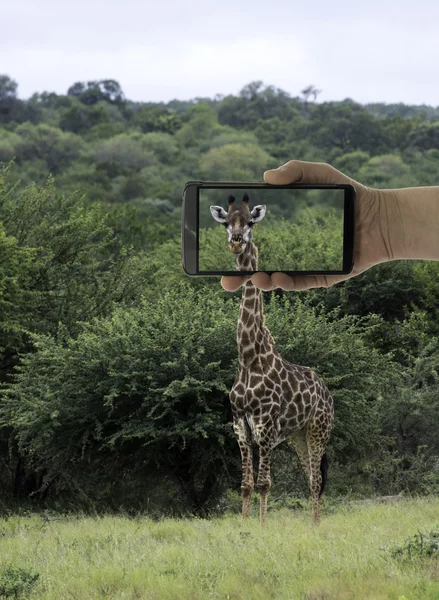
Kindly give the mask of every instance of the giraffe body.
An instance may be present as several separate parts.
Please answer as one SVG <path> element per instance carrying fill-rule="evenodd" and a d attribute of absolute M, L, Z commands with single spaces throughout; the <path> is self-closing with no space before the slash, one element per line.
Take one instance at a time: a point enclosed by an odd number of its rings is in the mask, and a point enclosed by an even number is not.
<path fill-rule="evenodd" d="M 270 463 L 272 451 L 281 441 L 290 440 L 296 451 L 309 481 L 314 523 L 319 523 L 319 499 L 324 487 L 326 476 L 326 459 L 325 450 L 334 420 L 333 400 L 326 386 L 310 368 L 293 364 L 285 360 L 275 347 L 274 339 L 264 322 L 262 292 L 250 282 L 244 283 L 237 329 L 237 340 L 239 356 L 238 374 L 231 390 L 230 397 L 234 429 L 241 452 L 242 464 L 242 518 L 248 518 L 254 484 L 253 467 L 253 444 L 259 449 L 259 469 L 256 487 L 260 494 L 260 524 L 265 525 L 267 508 L 267 498 L 271 484 L 270 473 Z M 229 236 L 229 249 L 236 254 L 236 266 L 239 271 L 257 271 L 258 250 L 252 241 L 252 225 L 265 217 L 265 205 L 256 206 L 250 213 L 247 195 L 244 195 L 243 208 L 234 209 L 234 197 L 229 197 L 229 213 L 225 212 L 221 207 L 210 207 L 214 218 L 226 225 Z"/>

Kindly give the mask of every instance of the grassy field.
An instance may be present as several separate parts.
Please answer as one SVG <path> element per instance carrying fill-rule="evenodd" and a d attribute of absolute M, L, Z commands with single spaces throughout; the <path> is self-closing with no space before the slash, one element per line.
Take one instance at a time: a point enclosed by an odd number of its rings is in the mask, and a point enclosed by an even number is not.
<path fill-rule="evenodd" d="M 261 531 L 256 515 L 245 523 L 235 514 L 209 520 L 193 519 L 165 519 L 157 522 L 145 517 L 131 518 L 107 516 L 94 518 L 81 516 L 46 514 L 3 517 L 0 521 L 0 586 L 14 599 L 13 582 L 38 574 L 38 578 L 24 598 L 53 600 L 120 599 L 231 599 L 285 599 L 292 600 L 373 599 L 418 600 L 439 599 L 439 558 L 419 558 L 403 561 L 393 557 L 386 547 L 402 542 L 419 531 L 426 533 L 439 526 L 439 498 L 407 499 L 393 505 L 378 504 L 341 506 L 324 511 L 320 527 L 312 528 L 310 510 L 292 512 L 286 509 L 270 512 L 267 528 Z"/>

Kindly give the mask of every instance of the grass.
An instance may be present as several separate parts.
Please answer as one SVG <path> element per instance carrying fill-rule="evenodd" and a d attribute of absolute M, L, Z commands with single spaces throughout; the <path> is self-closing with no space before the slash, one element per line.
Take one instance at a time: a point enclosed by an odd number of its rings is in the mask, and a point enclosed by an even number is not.
<path fill-rule="evenodd" d="M 168 519 L 154 521 L 146 517 L 128 518 L 113 516 L 92 517 L 48 514 L 9 517 L 0 520 L 0 585 L 3 571 L 8 568 L 23 569 L 33 575 L 39 575 L 34 586 L 24 597 L 37 600 L 140 599 L 156 600 L 259 599 L 313 600 L 356 599 L 432 600 L 439 598 L 439 561 L 437 557 L 402 560 L 393 557 L 388 548 L 419 532 L 429 531 L 439 525 L 439 498 L 406 499 L 394 505 L 341 506 L 329 514 L 323 513 L 320 527 L 312 528 L 310 510 L 292 512 L 286 509 L 270 512 L 267 528 L 262 531 L 256 515 L 244 523 L 237 514 L 209 520 L 193 519 Z"/>

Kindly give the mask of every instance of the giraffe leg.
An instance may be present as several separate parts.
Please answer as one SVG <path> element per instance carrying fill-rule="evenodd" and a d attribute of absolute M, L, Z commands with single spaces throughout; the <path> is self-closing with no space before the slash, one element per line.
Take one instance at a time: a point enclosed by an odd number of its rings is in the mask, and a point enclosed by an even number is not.
<path fill-rule="evenodd" d="M 262 527 L 266 525 L 267 505 L 268 496 L 271 486 L 270 463 L 273 444 L 272 443 L 273 426 L 270 424 L 269 426 L 265 425 L 258 433 L 259 449 L 259 465 L 258 478 L 256 486 L 260 494 L 260 522 Z"/>
<path fill-rule="evenodd" d="M 318 525 L 320 521 L 320 505 L 319 500 L 322 478 L 320 470 L 320 466 L 321 458 L 323 453 L 316 452 L 311 455 L 310 460 L 311 469 L 310 482 L 310 487 L 312 507 L 312 521 L 314 525 Z"/>
<path fill-rule="evenodd" d="M 291 444 L 292 444 L 297 454 L 302 467 L 304 470 L 308 484 L 309 486 L 310 480 L 310 463 L 307 443 L 306 438 L 305 430 L 302 429 L 294 435 L 294 436 L 291 440 Z"/>
<path fill-rule="evenodd" d="M 320 421 L 313 420 L 309 425 L 307 430 L 306 439 L 308 447 L 310 470 L 310 488 L 312 507 L 312 520 L 314 525 L 318 525 L 320 521 L 320 506 L 319 501 L 321 493 L 322 483 L 321 465 L 322 457 L 324 453 L 329 436 L 330 431 L 327 427 L 323 427 Z"/>
<path fill-rule="evenodd" d="M 266 523 L 268 497 L 271 485 L 270 466 L 270 453 L 260 452 L 258 480 L 256 486 L 260 494 L 260 522 L 262 527 L 264 527 Z"/>
<path fill-rule="evenodd" d="M 242 516 L 245 521 L 249 515 L 252 494 L 254 486 L 253 469 L 253 456 L 251 436 L 247 425 L 243 418 L 234 420 L 234 431 L 241 451 L 242 467 L 242 480 L 241 484 L 242 504 Z"/>

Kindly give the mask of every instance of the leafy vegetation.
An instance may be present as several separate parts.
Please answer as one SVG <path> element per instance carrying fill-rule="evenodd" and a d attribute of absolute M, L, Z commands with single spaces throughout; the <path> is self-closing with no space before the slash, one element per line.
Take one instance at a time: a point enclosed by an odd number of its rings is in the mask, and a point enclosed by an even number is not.
<path fill-rule="evenodd" d="M 45 92 L 21 101 L 15 81 L 0 76 L 0 331 L 0 501 L 4 507 L 24 503 L 102 510 L 148 511 L 151 516 L 215 512 L 240 486 L 240 457 L 231 426 L 228 396 L 237 368 L 236 329 L 240 292 L 224 293 L 217 278 L 187 278 L 181 267 L 181 194 L 186 181 L 200 178 L 260 181 L 265 170 L 293 158 L 328 162 L 370 187 L 395 187 L 437 184 L 439 172 L 439 109 L 399 105 L 361 105 L 353 101 L 316 103 L 318 91 L 310 85 L 299 98 L 260 82 L 249 83 L 238 95 L 157 104 L 130 102 L 115 80 L 74 83 L 64 96 Z M 380 265 L 332 289 L 296 294 L 282 292 L 264 293 L 266 319 L 280 351 L 289 361 L 312 366 L 327 383 L 335 398 L 336 422 L 328 452 L 330 461 L 329 497 L 399 493 L 403 489 L 420 494 L 439 493 L 439 318 L 439 262 L 399 261 Z M 322 265 L 333 263 L 337 240 L 312 227 L 321 217 L 318 206 L 297 212 L 294 248 L 283 242 L 285 224 L 279 217 L 275 233 L 258 229 L 260 247 L 273 262 L 290 254 L 299 265 L 313 253 Z M 308 493 L 292 449 L 286 443 L 275 450 L 272 498 L 283 498 L 284 506 L 299 506 Z M 223 248 L 222 230 L 216 228 L 206 231 L 207 262 Z"/>
<path fill-rule="evenodd" d="M 25 569 L 18 567 L 9 567 L 4 569 L 0 574 L 0 598 L 21 598 L 28 597 L 39 577 L 39 574 L 33 574 Z"/>
<path fill-rule="evenodd" d="M 435 529 L 426 534 L 419 532 L 403 542 L 399 544 L 394 544 L 389 550 L 392 556 L 402 560 L 407 559 L 412 561 L 420 558 L 431 557 L 439 559 L 439 530 Z"/>

